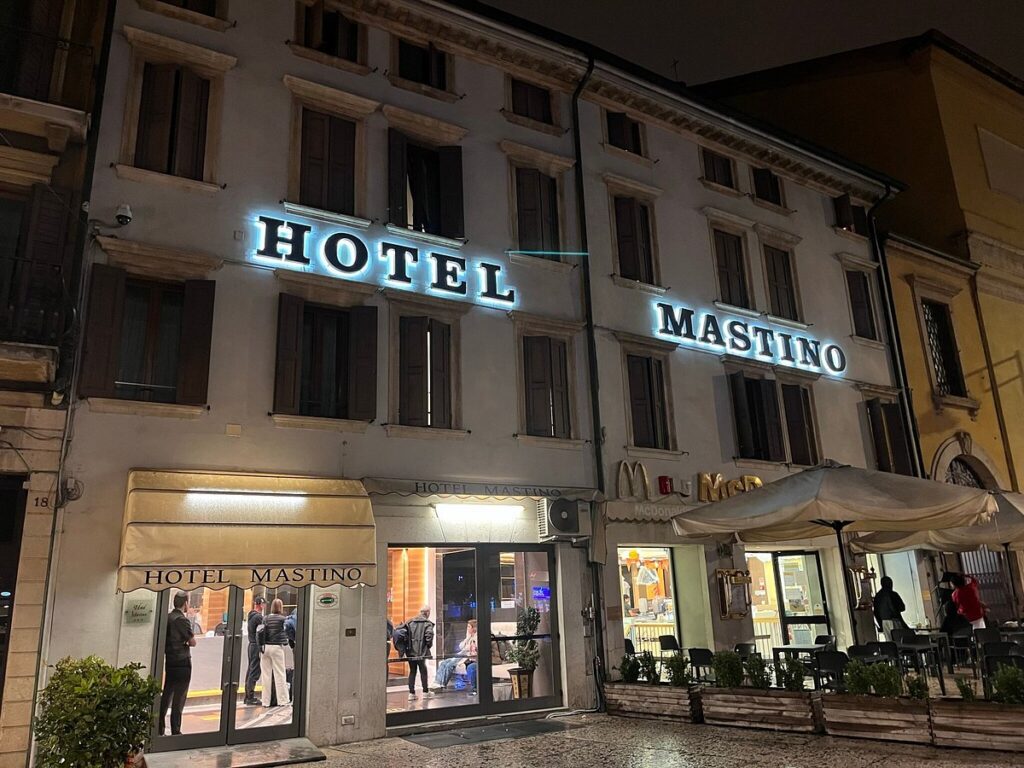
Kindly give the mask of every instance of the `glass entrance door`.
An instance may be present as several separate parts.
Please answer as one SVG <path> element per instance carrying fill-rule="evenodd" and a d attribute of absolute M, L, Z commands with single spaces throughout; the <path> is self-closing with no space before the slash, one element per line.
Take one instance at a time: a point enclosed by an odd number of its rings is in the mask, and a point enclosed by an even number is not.
<path fill-rule="evenodd" d="M 172 590 L 161 593 L 154 672 L 163 689 L 158 708 L 158 721 L 163 714 L 163 728 L 158 725 L 152 749 L 161 751 L 223 745 L 299 736 L 304 660 L 305 611 L 303 591 L 287 586 L 278 588 L 220 589 L 199 588 L 187 592 Z M 167 630 L 174 613 L 174 597 L 179 593 L 187 599 L 180 610 L 191 627 L 195 644 L 189 648 L 188 663 L 182 663 L 182 654 L 167 654 L 167 641 L 178 642 L 181 636 L 177 629 Z M 283 617 L 286 629 L 285 638 L 262 649 L 251 631 L 266 617 Z M 256 603 L 256 597 L 264 601 L 261 608 Z"/>
<path fill-rule="evenodd" d="M 818 552 L 780 552 L 772 555 L 775 572 L 783 635 L 788 643 L 811 644 L 818 635 L 831 634 L 831 626 Z"/>

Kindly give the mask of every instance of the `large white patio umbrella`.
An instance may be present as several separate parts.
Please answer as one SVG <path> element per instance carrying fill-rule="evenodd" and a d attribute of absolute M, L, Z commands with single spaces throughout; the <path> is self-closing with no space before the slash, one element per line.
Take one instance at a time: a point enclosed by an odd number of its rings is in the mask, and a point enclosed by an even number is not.
<path fill-rule="evenodd" d="M 820 536 L 833 531 L 838 541 L 852 629 L 857 642 L 856 619 L 849 597 L 847 556 L 842 537 L 842 531 L 893 532 L 936 530 L 972 525 L 987 519 L 996 512 L 996 502 L 987 491 L 900 475 L 851 467 L 827 460 L 823 464 L 769 483 L 728 499 L 704 505 L 673 518 L 673 525 L 678 535 L 696 538 L 731 536 L 742 542 L 775 542 Z"/>

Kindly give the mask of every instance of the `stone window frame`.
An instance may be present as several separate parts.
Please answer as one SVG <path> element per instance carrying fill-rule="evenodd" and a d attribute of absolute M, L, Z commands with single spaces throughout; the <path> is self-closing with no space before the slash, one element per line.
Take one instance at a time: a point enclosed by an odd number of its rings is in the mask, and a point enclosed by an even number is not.
<path fill-rule="evenodd" d="M 392 86 L 451 104 L 456 103 L 464 97 L 456 91 L 455 63 L 456 57 L 444 44 L 438 45 L 436 41 L 425 35 L 421 36 L 405 33 L 400 34 L 392 32 L 390 36 L 389 65 L 386 76 Z M 399 73 L 399 57 L 400 45 L 402 41 L 420 47 L 431 45 L 445 56 L 445 90 L 401 77 Z"/>
<path fill-rule="evenodd" d="M 613 270 L 610 277 L 616 285 L 662 296 L 668 289 L 663 282 L 660 260 L 656 205 L 656 201 L 662 193 L 661 189 L 648 184 L 610 173 L 601 175 L 606 187 L 607 202 L 608 206 Z M 618 195 L 632 197 L 647 205 L 649 212 L 652 282 L 647 284 L 621 276 L 618 246 L 618 237 L 615 207 L 615 199 Z"/>
<path fill-rule="evenodd" d="M 623 449 L 630 457 L 668 459 L 680 457 L 685 453 L 679 447 L 676 425 L 671 366 L 673 353 L 678 349 L 679 344 L 620 331 L 612 331 L 619 344 L 626 442 Z M 666 429 L 668 447 L 663 449 L 644 447 L 635 445 L 630 398 L 628 355 L 638 355 L 659 360 L 662 364 Z"/>
<path fill-rule="evenodd" d="M 802 237 L 790 232 L 758 222 L 753 225 L 754 233 L 758 241 L 758 251 L 760 256 L 762 277 L 766 296 L 766 316 L 772 323 L 806 330 L 812 323 L 808 321 L 803 301 L 798 266 L 797 247 L 802 241 Z M 798 316 L 794 319 L 775 315 L 771 312 L 771 298 L 765 245 L 788 253 L 789 257 L 795 308 Z"/>
<path fill-rule="evenodd" d="M 520 73 L 506 72 L 504 78 L 504 95 L 503 106 L 500 111 L 503 117 L 511 123 L 550 135 L 557 136 L 563 136 L 568 130 L 563 124 L 561 109 L 562 102 L 559 90 L 546 83 L 534 78 L 524 76 Z M 548 91 L 551 103 L 552 124 L 547 123 L 514 113 L 512 102 L 512 79 L 518 80 Z"/>
<path fill-rule="evenodd" d="M 761 317 L 757 293 L 754 288 L 750 237 L 755 234 L 756 221 L 722 210 L 707 206 L 700 211 L 706 218 L 710 254 L 715 287 L 716 298 L 713 303 L 719 308 L 742 316 L 753 317 Z M 722 299 L 723 293 L 719 276 L 718 259 L 714 235 L 715 229 L 740 237 L 742 247 L 746 287 L 751 307 L 743 307 L 727 303 Z"/>
<path fill-rule="evenodd" d="M 881 299 L 877 276 L 879 267 L 878 263 L 850 253 L 840 252 L 835 255 L 841 266 L 842 270 L 850 328 L 849 338 L 855 343 L 875 349 L 882 349 L 886 347 L 883 319 L 881 315 Z M 866 274 L 872 314 L 878 339 L 874 339 L 858 336 L 848 286 L 846 282 L 846 274 L 849 270 Z"/>

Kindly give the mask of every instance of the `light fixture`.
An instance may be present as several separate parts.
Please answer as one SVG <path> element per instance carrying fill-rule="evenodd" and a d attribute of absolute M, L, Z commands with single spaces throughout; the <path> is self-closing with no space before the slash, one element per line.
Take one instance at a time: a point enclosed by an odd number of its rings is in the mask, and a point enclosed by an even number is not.
<path fill-rule="evenodd" d="M 495 522 L 508 522 L 518 517 L 523 511 L 523 505 L 439 503 L 434 505 L 439 519 L 447 521 L 469 522 L 473 520 Z"/>

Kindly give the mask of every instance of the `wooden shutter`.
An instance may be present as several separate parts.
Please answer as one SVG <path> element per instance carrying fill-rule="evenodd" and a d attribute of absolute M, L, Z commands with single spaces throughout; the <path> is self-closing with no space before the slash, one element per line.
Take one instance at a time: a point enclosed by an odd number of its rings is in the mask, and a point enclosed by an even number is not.
<path fill-rule="evenodd" d="M 755 458 L 757 453 L 754 435 L 754 426 L 752 420 L 752 413 L 747 395 L 746 378 L 742 372 L 736 372 L 728 375 L 733 407 L 733 411 L 736 428 L 738 455 L 743 458 Z"/>
<path fill-rule="evenodd" d="M 893 472 L 892 454 L 889 445 L 881 401 L 877 397 L 865 401 L 874 447 L 877 467 L 881 472 Z"/>
<path fill-rule="evenodd" d="M 632 355 L 627 355 L 627 372 L 630 402 L 631 420 L 633 431 L 633 446 L 656 448 L 656 437 L 653 416 L 654 407 L 651 398 L 651 358 Z"/>
<path fill-rule="evenodd" d="M 211 352 L 215 294 L 215 280 L 187 280 L 184 284 L 184 296 L 182 314 L 182 325 L 178 356 L 177 403 L 189 405 L 206 405 L 208 398 L 208 387 Z"/>
<path fill-rule="evenodd" d="M 786 458 L 775 380 L 760 379 L 758 383 L 760 391 L 765 423 L 766 446 L 767 454 L 764 458 L 770 461 L 784 462 Z"/>
<path fill-rule="evenodd" d="M 816 449 L 814 441 L 813 423 L 811 419 L 809 392 L 803 387 L 798 385 L 782 384 L 783 402 L 792 463 L 805 466 L 811 466 L 817 463 Z"/>
<path fill-rule="evenodd" d="M 741 238 L 734 234 L 714 229 L 714 239 L 716 256 L 722 300 L 726 303 L 741 307 L 748 307 L 749 303 L 746 283 L 742 242 Z"/>
<path fill-rule="evenodd" d="M 607 121 L 608 141 L 613 146 L 624 149 L 629 149 L 631 143 L 630 128 L 630 120 L 625 113 L 609 111 L 607 114 Z"/>
<path fill-rule="evenodd" d="M 297 415 L 300 410 L 301 376 L 302 368 L 302 347 L 305 301 L 300 297 L 284 293 L 279 296 L 278 326 L 274 400 L 274 413 Z"/>
<path fill-rule="evenodd" d="M 543 249 L 553 253 L 561 250 L 559 226 L 557 179 L 543 174 L 540 178 L 541 220 L 542 229 Z"/>
<path fill-rule="evenodd" d="M 377 308 L 372 306 L 359 306 L 349 309 L 348 374 L 348 391 L 347 404 L 348 418 L 353 420 L 372 421 L 376 418 L 377 374 Z"/>
<path fill-rule="evenodd" d="M 862 338 L 877 340 L 877 333 L 867 274 L 857 270 L 846 270 L 846 276 L 853 318 L 855 334 Z"/>
<path fill-rule="evenodd" d="M 531 117 L 530 108 L 530 96 L 528 84 L 515 78 L 511 78 L 511 96 L 512 110 L 514 114 L 527 117 Z"/>
<path fill-rule="evenodd" d="M 905 429 L 900 404 L 895 403 L 882 403 L 881 408 L 891 449 L 892 471 L 896 473 L 909 476 L 914 474 L 910 451 L 910 443 Z"/>
<path fill-rule="evenodd" d="M 173 173 L 181 177 L 203 180 L 204 170 L 209 92 L 210 81 L 201 77 L 190 69 L 183 67 L 179 69 L 179 91 L 175 149 L 174 154 L 175 159 Z"/>
<path fill-rule="evenodd" d="M 833 203 L 835 215 L 835 226 L 851 231 L 854 231 L 854 215 L 853 208 L 849 194 L 845 194 L 840 196 L 833 198 Z"/>
<path fill-rule="evenodd" d="M 552 350 L 552 339 L 542 336 L 524 336 L 523 342 L 526 418 L 527 434 L 546 437 L 553 437 L 553 426 L 551 414 L 551 397 L 553 389 Z"/>
<path fill-rule="evenodd" d="M 330 116 L 304 107 L 302 113 L 302 135 L 300 151 L 300 180 L 299 203 L 316 208 L 324 208 L 326 203 L 328 176 L 327 170 L 328 160 L 328 139 L 330 128 Z"/>
<path fill-rule="evenodd" d="M 464 236 L 464 218 L 462 152 L 461 146 L 447 146 L 438 148 L 440 176 L 440 216 L 441 234 L 447 237 L 459 238 Z"/>
<path fill-rule="evenodd" d="M 76 216 L 77 198 L 73 193 L 41 184 L 33 185 L 27 212 L 27 225 L 23 239 L 24 244 L 19 267 L 14 272 L 7 299 L 14 312 L 10 318 L 11 340 L 57 345 L 64 330 L 64 313 L 71 287 L 73 252 L 73 224 Z"/>
<path fill-rule="evenodd" d="M 359 59 L 359 24 L 340 12 L 335 12 L 338 28 L 338 48 L 336 54 L 341 58 L 356 63 Z"/>
<path fill-rule="evenodd" d="M 616 234 L 618 249 L 619 274 L 627 279 L 642 280 L 641 257 L 640 252 L 641 244 L 637 241 L 638 223 L 638 206 L 634 198 L 624 197 L 615 197 L 614 201 L 616 224 Z"/>
<path fill-rule="evenodd" d="M 324 44 L 324 34 L 325 14 L 322 0 L 304 8 L 303 39 L 303 46 L 317 50 L 321 50 Z"/>
<path fill-rule="evenodd" d="M 399 321 L 399 424 L 411 426 L 427 426 L 427 371 L 428 361 L 427 338 L 428 317 L 402 316 Z"/>
<path fill-rule="evenodd" d="M 547 124 L 553 123 L 552 114 L 552 104 L 551 93 L 547 89 L 534 85 L 528 85 L 529 111 L 529 116 L 534 119 Z"/>
<path fill-rule="evenodd" d="M 326 210 L 349 215 L 355 214 L 355 144 L 356 124 L 352 121 L 332 116 L 329 121 L 329 133 Z"/>
<path fill-rule="evenodd" d="M 790 252 L 770 246 L 764 246 L 767 271 L 768 287 L 772 313 L 777 316 L 794 320 L 799 320 L 795 297 L 795 286 L 793 281 L 791 256 Z"/>
<path fill-rule="evenodd" d="M 652 411 L 652 422 L 654 429 L 654 448 L 665 449 L 669 448 L 668 441 L 667 412 L 665 398 L 664 362 L 660 359 L 650 358 L 650 380 Z"/>
<path fill-rule="evenodd" d="M 142 90 L 138 122 L 134 164 L 138 167 L 163 173 L 170 172 L 172 126 L 175 100 L 175 84 L 179 67 L 173 64 L 163 64 L 145 63 L 143 70 Z"/>
<path fill-rule="evenodd" d="M 447 90 L 447 61 L 446 54 L 431 44 L 427 48 L 429 72 L 429 85 L 440 90 Z"/>
<path fill-rule="evenodd" d="M 431 375 L 430 386 L 431 409 L 430 426 L 447 429 L 452 427 L 451 344 L 451 326 L 432 318 L 429 322 L 430 334 L 430 371 Z"/>
<path fill-rule="evenodd" d="M 13 93 L 21 97 L 45 102 L 49 101 L 54 59 L 58 46 L 58 38 L 65 0 L 32 0 L 28 4 L 27 26 L 33 34 L 25 34 L 13 29 L 13 35 L 20 35 L 20 45 L 16 46 L 15 51 L 4 51 L 4 58 L 17 56 L 16 72 Z"/>
<path fill-rule="evenodd" d="M 92 268 L 88 310 L 84 326 L 84 345 L 82 366 L 79 383 L 79 397 L 114 397 L 116 390 L 115 384 L 119 363 L 126 279 L 126 272 L 122 269 L 95 263 Z"/>
<path fill-rule="evenodd" d="M 568 343 L 563 339 L 551 339 L 551 362 L 552 436 L 557 438 L 570 439 L 572 431 L 568 373 Z"/>
<path fill-rule="evenodd" d="M 544 234 L 542 204 L 541 175 L 540 171 L 530 168 L 516 168 L 516 194 L 519 243 L 520 249 L 534 251 L 544 250 Z"/>
<path fill-rule="evenodd" d="M 867 212 L 863 205 L 852 205 L 853 223 L 853 231 L 866 237 L 870 235 Z"/>
<path fill-rule="evenodd" d="M 654 284 L 652 229 L 650 215 L 650 208 L 648 204 L 636 201 L 636 239 L 638 250 L 641 283 Z"/>
<path fill-rule="evenodd" d="M 407 140 L 405 135 L 393 128 L 389 128 L 388 135 L 389 164 L 388 169 L 388 191 L 389 223 L 403 227 L 408 226 L 409 221 L 407 207 Z"/>

